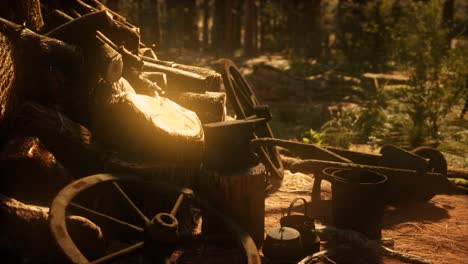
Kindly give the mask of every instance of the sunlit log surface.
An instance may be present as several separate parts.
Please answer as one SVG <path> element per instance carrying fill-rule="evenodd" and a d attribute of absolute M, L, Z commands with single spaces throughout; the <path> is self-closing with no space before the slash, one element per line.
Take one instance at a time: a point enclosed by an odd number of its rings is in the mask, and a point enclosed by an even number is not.
<path fill-rule="evenodd" d="M 166 98 L 160 97 L 152 97 L 135 93 L 129 86 L 122 88 L 117 82 L 111 85 L 101 82 L 96 98 L 96 106 L 94 120 L 94 128 L 100 140 L 113 148 L 128 154 L 138 160 L 157 161 L 193 162 L 198 164 L 201 160 L 204 138 L 201 122 L 195 113 L 180 106 Z"/>

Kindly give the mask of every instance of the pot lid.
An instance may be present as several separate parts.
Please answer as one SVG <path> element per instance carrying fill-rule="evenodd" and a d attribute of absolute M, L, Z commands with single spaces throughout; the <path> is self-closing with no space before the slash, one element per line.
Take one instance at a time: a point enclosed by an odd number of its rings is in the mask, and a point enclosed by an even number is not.
<path fill-rule="evenodd" d="M 270 228 L 267 232 L 267 236 L 273 239 L 278 240 L 286 241 L 295 240 L 300 238 L 300 233 L 295 229 L 288 227 L 272 227 L 274 228 Z"/>

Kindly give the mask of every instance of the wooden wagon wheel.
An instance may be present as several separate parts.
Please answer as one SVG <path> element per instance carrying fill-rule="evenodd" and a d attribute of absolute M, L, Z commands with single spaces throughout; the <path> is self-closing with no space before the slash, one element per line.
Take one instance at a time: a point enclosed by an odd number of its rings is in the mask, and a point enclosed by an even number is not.
<path fill-rule="evenodd" d="M 447 174 L 447 162 L 441 152 L 431 147 L 423 146 L 414 149 L 410 151 L 410 152 L 428 160 L 428 172 L 432 172 L 439 173 L 446 176 Z M 433 191 L 423 190 L 426 188 L 421 188 L 417 195 L 417 200 L 425 202 L 429 200 L 436 195 Z"/>
<path fill-rule="evenodd" d="M 190 237 L 181 238 L 178 234 L 178 228 L 179 222 L 176 215 L 185 199 L 190 199 L 197 203 L 202 209 L 219 218 L 236 237 L 236 242 L 244 253 L 246 263 L 251 264 L 260 263 L 258 251 L 250 236 L 232 220 L 215 209 L 198 197 L 189 188 L 178 188 L 171 185 L 147 183 L 153 185 L 157 189 L 168 191 L 177 191 L 179 195 L 170 212 L 159 212 L 151 219 L 147 217 L 121 187 L 119 183 L 126 181 L 135 181 L 136 176 L 104 174 L 97 174 L 80 179 L 70 184 L 60 191 L 52 203 L 50 210 L 50 226 L 52 234 L 60 248 L 72 263 L 107 263 L 137 252 L 156 252 L 166 245 L 190 243 L 201 241 Z M 66 221 L 66 210 L 71 207 L 79 209 L 98 218 L 106 220 L 136 233 L 138 238 L 143 238 L 138 242 L 134 242 L 129 246 L 93 260 L 88 260 L 73 241 L 68 232 Z M 127 203 L 144 225 L 138 226 L 86 207 L 72 201 L 76 196 L 90 188 L 109 184 Z M 157 261 L 166 261 L 165 258 L 158 257 Z M 159 191 L 156 196 L 152 200 L 158 200 Z M 152 263 L 157 263 L 153 259 Z"/>
<path fill-rule="evenodd" d="M 242 75 L 239 70 L 231 60 L 225 59 L 221 70 L 221 72 L 228 100 L 230 101 L 238 119 L 266 118 L 268 121 L 271 117 L 268 107 L 260 104 L 251 87 Z M 258 156 L 269 172 L 272 175 L 279 178 L 283 178 L 283 165 L 277 147 L 260 147 L 257 152 Z M 265 121 L 265 125 L 259 126 L 254 136 L 256 138 L 262 138 L 266 137 L 273 138 L 274 136 L 269 125 Z"/>

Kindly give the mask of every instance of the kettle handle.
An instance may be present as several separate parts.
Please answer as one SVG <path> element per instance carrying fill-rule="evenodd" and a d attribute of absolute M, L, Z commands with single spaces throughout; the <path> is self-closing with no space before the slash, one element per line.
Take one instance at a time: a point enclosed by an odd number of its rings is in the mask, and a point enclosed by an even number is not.
<path fill-rule="evenodd" d="M 287 212 L 287 216 L 290 216 L 291 214 L 291 212 L 295 204 L 298 200 L 302 200 L 304 205 L 304 216 L 307 216 L 307 203 L 306 199 L 302 198 L 303 197 L 298 197 L 291 201 L 290 205 Z"/>

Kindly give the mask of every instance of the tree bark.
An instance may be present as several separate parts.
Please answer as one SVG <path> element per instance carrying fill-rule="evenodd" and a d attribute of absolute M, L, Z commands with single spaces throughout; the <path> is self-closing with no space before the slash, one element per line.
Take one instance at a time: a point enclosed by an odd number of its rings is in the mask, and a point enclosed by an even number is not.
<path fill-rule="evenodd" d="M 72 174 L 72 176 L 76 178 L 103 171 L 104 161 L 100 149 L 96 143 L 93 135 L 88 129 L 77 123 L 71 120 L 66 116 L 59 112 L 36 103 L 27 102 L 22 106 L 15 121 L 16 123 L 16 132 L 28 136 L 37 136 L 41 141 L 54 155 Z"/>
<path fill-rule="evenodd" d="M 206 52 L 209 48 L 209 27 L 210 7 L 210 0 L 203 0 L 203 47 Z"/>
<path fill-rule="evenodd" d="M 0 153 L 0 187 L 0 193 L 14 197 L 21 200 L 40 205 L 49 205 L 57 193 L 62 188 L 73 180 L 65 169 L 36 137 L 16 137 L 9 141 L 3 147 Z"/>
<path fill-rule="evenodd" d="M 39 0 L 7 0 L 2 2 L 2 9 L 0 9 L 0 17 L 7 19 L 15 23 L 20 24 L 25 23 L 25 27 L 35 32 L 41 32 L 44 27 L 44 22 L 42 16 L 41 9 L 41 5 Z"/>
<path fill-rule="evenodd" d="M 76 47 L 58 40 L 40 35 L 33 32 L 20 26 L 0 18 L 0 40 L 3 44 L 0 54 L 3 64 L 0 68 L 2 72 L 0 79 L 1 86 L 0 101 L 2 108 L 0 115 L 0 127 L 7 125 L 7 121 L 10 115 L 14 113 L 19 105 L 27 99 L 37 100 L 45 104 L 52 105 L 58 104 L 64 106 L 69 111 L 71 111 L 76 102 L 76 94 L 74 93 L 83 64 L 82 54 L 78 51 Z"/>
<path fill-rule="evenodd" d="M 257 13 L 256 0 L 246 0 L 246 22 L 245 31 L 244 42 L 245 54 L 250 55 L 254 54 L 257 50 Z"/>
<path fill-rule="evenodd" d="M 224 33 L 226 29 L 225 20 L 225 1 L 223 0 L 215 0 L 214 17 L 213 22 L 212 35 L 211 33 L 212 39 L 212 48 L 216 51 L 220 52 L 224 51 Z"/>

